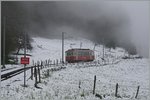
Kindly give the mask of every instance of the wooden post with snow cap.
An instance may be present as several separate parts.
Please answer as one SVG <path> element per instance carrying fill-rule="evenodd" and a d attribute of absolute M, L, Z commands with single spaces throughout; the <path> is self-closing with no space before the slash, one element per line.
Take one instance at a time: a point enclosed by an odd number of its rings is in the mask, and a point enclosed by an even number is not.
<path fill-rule="evenodd" d="M 79 88 L 81 88 L 81 80 L 79 80 Z"/>
<path fill-rule="evenodd" d="M 31 67 L 31 80 L 33 80 L 33 67 Z"/>
<path fill-rule="evenodd" d="M 50 58 L 48 61 L 48 68 L 50 65 Z"/>
<path fill-rule="evenodd" d="M 54 67 L 55 65 L 55 59 L 54 61 Z"/>
<path fill-rule="evenodd" d="M 43 67 L 44 69 L 45 67 L 45 61 L 44 60 L 42 61 Z"/>
<path fill-rule="evenodd" d="M 46 60 L 46 67 L 48 67 L 48 60 Z"/>
<path fill-rule="evenodd" d="M 46 67 L 48 67 L 48 60 L 46 60 Z"/>
<path fill-rule="evenodd" d="M 57 67 L 58 65 L 58 59 L 56 61 L 57 63 Z"/>
<path fill-rule="evenodd" d="M 35 78 L 35 72 L 36 62 L 33 67 L 33 75 Z"/>
<path fill-rule="evenodd" d="M 34 71 L 33 73 L 33 67 L 31 67 L 31 80 L 33 80 L 33 75 Z M 32 60 L 33 65 L 34 67 L 34 60 Z"/>
<path fill-rule="evenodd" d="M 50 67 L 50 58 L 48 61 L 48 67 Z"/>
<path fill-rule="evenodd" d="M 37 87 L 37 71 L 36 66 L 35 64 L 34 70 L 35 82 L 34 86 Z"/>
<path fill-rule="evenodd" d="M 94 77 L 94 83 L 93 90 L 93 94 L 95 94 L 95 90 L 96 84 L 96 74 Z"/>
<path fill-rule="evenodd" d="M 42 70 L 44 67 L 44 61 L 42 61 Z"/>
<path fill-rule="evenodd" d="M 47 67 L 49 67 L 49 58 L 47 61 Z"/>
<path fill-rule="evenodd" d="M 49 58 L 47 61 L 47 67 L 49 67 Z"/>
<path fill-rule="evenodd" d="M 135 98 L 137 98 L 139 91 L 140 85 L 139 87 L 138 85 L 136 94 Z"/>
<path fill-rule="evenodd" d="M 43 67 L 44 69 L 46 65 L 46 61 L 43 61 Z"/>
<path fill-rule="evenodd" d="M 116 85 L 115 96 L 116 97 L 118 97 L 118 82 Z"/>
<path fill-rule="evenodd" d="M 39 79 L 39 83 L 41 83 L 40 71 L 39 65 L 38 63 L 37 69 L 38 67 L 38 71 Z"/>
<path fill-rule="evenodd" d="M 50 62 L 50 66 L 51 68 L 52 61 L 51 59 Z"/>

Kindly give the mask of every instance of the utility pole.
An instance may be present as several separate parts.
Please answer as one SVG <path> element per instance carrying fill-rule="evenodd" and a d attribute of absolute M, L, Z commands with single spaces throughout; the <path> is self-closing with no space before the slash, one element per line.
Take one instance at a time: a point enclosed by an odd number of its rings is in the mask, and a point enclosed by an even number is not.
<path fill-rule="evenodd" d="M 80 50 L 82 46 L 82 42 L 80 42 Z"/>
<path fill-rule="evenodd" d="M 3 67 L 1 68 L 5 68 L 5 22 L 6 20 L 4 15 L 4 17 L 3 26 L 4 24 L 3 29 Z"/>
<path fill-rule="evenodd" d="M 96 44 L 95 42 L 93 50 L 95 50 Z"/>
<path fill-rule="evenodd" d="M 103 40 L 103 60 L 104 58 L 104 38 Z"/>
<path fill-rule="evenodd" d="M 64 65 L 64 32 L 62 32 L 62 65 Z"/>
<path fill-rule="evenodd" d="M 103 45 L 103 60 L 104 58 L 104 43 Z"/>
<path fill-rule="evenodd" d="M 26 58 L 26 33 L 23 35 L 25 35 L 24 38 L 24 58 Z M 26 70 L 25 67 L 26 69 L 26 64 L 24 64 L 24 87 L 26 87 Z"/>

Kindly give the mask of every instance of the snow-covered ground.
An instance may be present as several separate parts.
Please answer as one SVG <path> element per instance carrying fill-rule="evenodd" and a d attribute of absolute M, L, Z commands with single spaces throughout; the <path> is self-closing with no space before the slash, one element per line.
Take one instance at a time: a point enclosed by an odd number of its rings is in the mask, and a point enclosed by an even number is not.
<path fill-rule="evenodd" d="M 92 94 L 94 81 L 94 77 L 96 74 L 96 88 L 95 92 L 101 95 L 103 100 L 149 100 L 149 59 L 121 59 L 121 57 L 127 55 L 123 49 L 119 48 L 109 50 L 105 48 L 106 65 L 101 61 L 102 53 L 102 45 L 97 45 L 95 48 L 95 52 L 96 60 L 94 61 L 99 61 L 100 63 L 93 64 L 87 63 L 72 64 L 64 65 L 67 68 L 57 71 L 50 71 L 47 78 L 44 73 L 49 69 L 56 67 L 62 67 L 60 66 L 52 66 L 41 70 L 42 75 L 42 82 L 37 85 L 43 89 L 38 89 L 34 87 L 34 81 L 29 78 L 31 75 L 29 69 L 27 72 L 26 82 L 28 86 L 27 88 L 22 87 L 23 83 L 23 73 L 9 79 L 1 82 L 1 99 L 4 100 L 98 100 L 101 98 L 96 97 Z M 30 65 L 32 65 L 32 61 L 34 60 L 34 62 L 48 59 L 52 60 L 61 59 L 61 40 L 53 39 L 53 40 L 35 37 L 32 43 L 33 47 L 34 47 L 32 51 L 28 51 L 31 55 L 31 61 Z M 72 48 L 80 48 L 80 44 L 82 43 L 82 48 L 86 48 L 93 49 L 95 44 L 90 41 L 85 39 L 66 39 L 65 42 L 65 50 Z M 119 83 L 118 94 L 122 98 L 115 98 L 115 91 L 116 83 Z M 140 86 L 139 91 L 137 99 L 135 99 L 136 92 L 137 90 L 137 86 Z M 80 88 L 78 87 L 80 83 Z"/>

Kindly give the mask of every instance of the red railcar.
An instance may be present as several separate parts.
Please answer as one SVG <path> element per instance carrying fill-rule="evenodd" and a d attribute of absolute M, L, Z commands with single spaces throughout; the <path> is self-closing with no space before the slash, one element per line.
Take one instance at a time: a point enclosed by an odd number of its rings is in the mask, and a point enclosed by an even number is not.
<path fill-rule="evenodd" d="M 89 49 L 70 49 L 65 52 L 66 56 L 66 61 L 69 63 L 79 62 L 84 61 L 82 62 L 92 61 L 95 59 L 94 55 L 94 51 Z"/>

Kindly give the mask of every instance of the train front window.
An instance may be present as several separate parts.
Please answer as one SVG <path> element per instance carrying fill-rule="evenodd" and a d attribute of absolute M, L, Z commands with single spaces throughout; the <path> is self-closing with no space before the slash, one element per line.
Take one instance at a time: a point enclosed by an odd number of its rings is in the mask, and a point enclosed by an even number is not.
<path fill-rule="evenodd" d="M 77 54 L 77 52 L 73 52 L 73 56 L 76 56 Z"/>
<path fill-rule="evenodd" d="M 66 56 L 73 56 L 73 52 L 68 52 L 67 51 Z"/>
<path fill-rule="evenodd" d="M 71 52 L 67 52 L 66 55 L 66 56 L 70 56 L 71 54 Z"/>

